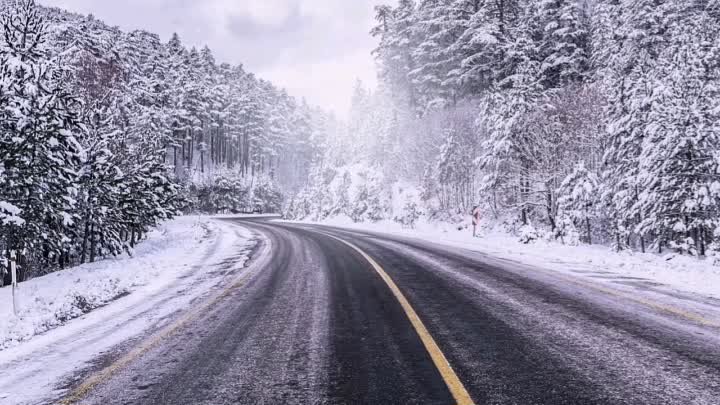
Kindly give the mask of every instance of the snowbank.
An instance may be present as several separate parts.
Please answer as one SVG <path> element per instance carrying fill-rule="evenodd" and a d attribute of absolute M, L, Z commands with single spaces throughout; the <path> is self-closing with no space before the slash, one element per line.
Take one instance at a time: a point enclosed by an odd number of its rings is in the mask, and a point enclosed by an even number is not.
<path fill-rule="evenodd" d="M 13 346 L 36 335 L 57 327 L 94 309 L 103 306 L 120 297 L 139 291 L 149 295 L 158 291 L 188 271 L 188 264 L 198 260 L 198 253 L 212 244 L 220 226 L 207 218 L 193 217 L 181 217 L 166 223 L 149 234 L 147 239 L 136 247 L 133 257 L 124 256 L 87 264 L 51 274 L 19 284 L 19 313 L 17 318 L 12 315 L 11 302 L 11 289 L 7 287 L 0 289 L 0 331 L 0 350 Z"/>
<path fill-rule="evenodd" d="M 442 244 L 464 248 L 486 254 L 493 257 L 510 260 L 555 271 L 571 272 L 576 275 L 586 275 L 599 282 L 609 282 L 620 280 L 631 282 L 659 283 L 656 287 L 668 287 L 675 290 L 699 294 L 720 299 L 720 267 L 715 266 L 712 261 L 674 254 L 659 255 L 650 253 L 626 252 L 617 253 L 605 246 L 591 245 L 570 246 L 554 242 L 538 241 L 527 245 L 519 242 L 518 238 L 498 231 L 489 232 L 477 238 L 473 238 L 471 228 L 458 230 L 458 226 L 445 223 L 431 223 L 421 220 L 414 229 L 406 229 L 396 222 L 388 221 L 373 224 L 369 223 L 354 223 L 347 218 L 338 217 L 322 221 L 321 224 L 353 229 L 373 231 L 408 236 Z"/>

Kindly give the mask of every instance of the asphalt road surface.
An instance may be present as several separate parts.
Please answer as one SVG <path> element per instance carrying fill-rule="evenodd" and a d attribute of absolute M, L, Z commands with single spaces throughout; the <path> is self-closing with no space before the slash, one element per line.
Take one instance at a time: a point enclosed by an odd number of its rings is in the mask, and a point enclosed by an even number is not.
<path fill-rule="evenodd" d="M 177 322 L 174 326 L 113 360 L 74 386 L 64 403 L 101 404 L 454 404 L 720 404 L 720 303 L 699 297 L 659 296 L 621 283 L 617 289 L 589 282 L 584 278 L 528 267 L 487 257 L 482 254 L 411 239 L 322 227 L 235 219 L 257 233 L 260 242 L 242 280 Z"/>

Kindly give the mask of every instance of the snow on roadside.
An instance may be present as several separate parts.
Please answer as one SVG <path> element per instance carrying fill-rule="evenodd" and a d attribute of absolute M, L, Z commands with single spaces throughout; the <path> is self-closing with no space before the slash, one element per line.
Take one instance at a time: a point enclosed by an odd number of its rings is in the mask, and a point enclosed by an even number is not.
<path fill-rule="evenodd" d="M 175 219 L 164 224 L 149 234 L 147 239 L 136 247 L 133 257 L 125 255 L 79 266 L 30 280 L 20 284 L 18 291 L 19 301 L 19 317 L 13 317 L 11 291 L 9 287 L 0 289 L 0 336 L 0 350 L 14 346 L 37 335 L 57 327 L 92 310 L 130 293 L 140 290 L 148 294 L 161 289 L 187 271 L 186 263 L 202 249 L 211 244 L 219 224 L 206 218 L 188 216 Z"/>
<path fill-rule="evenodd" d="M 102 291 L 102 296 L 111 297 L 122 290 L 114 287 L 104 290 L 104 279 L 116 279 L 117 286 L 125 286 L 131 293 L 55 328 L 34 336 L 30 333 L 22 336 L 28 340 L 8 342 L 14 346 L 6 350 L 0 350 L 0 399 L 2 404 L 26 404 L 53 403 L 67 391 L 68 381 L 73 381 L 84 373 L 100 359 L 124 343 L 169 324 L 176 315 L 194 307 L 195 302 L 223 292 L 227 285 L 243 275 L 243 271 L 258 238 L 252 231 L 236 223 L 204 217 L 187 217 L 177 219 L 164 225 L 137 249 L 135 257 L 113 260 L 68 270 L 65 275 L 52 275 L 23 284 L 38 283 L 36 297 L 43 297 L 45 305 L 34 309 L 14 327 L 23 327 L 34 333 L 33 326 L 42 325 L 42 319 L 55 319 L 53 310 L 61 305 L 46 305 L 50 301 L 67 302 L 72 291 Z M 4 333 L 13 328 L 2 325 Z M 24 297 L 30 297 L 29 291 L 23 291 Z"/>
<path fill-rule="evenodd" d="M 262 219 L 281 218 L 283 214 L 274 214 L 271 213 L 267 214 L 221 214 L 213 215 L 212 218 L 221 219 L 243 219 L 241 218 L 250 219 L 254 218 L 257 219 Z"/>
<path fill-rule="evenodd" d="M 510 260 L 533 266 L 577 274 L 591 274 L 599 280 L 606 279 L 611 281 L 613 274 L 628 280 L 641 281 L 645 280 L 664 285 L 676 290 L 703 295 L 720 299 L 720 267 L 714 265 L 711 259 L 706 260 L 675 254 L 660 255 L 651 253 L 627 252 L 615 253 L 605 246 L 593 245 L 568 246 L 555 242 L 538 241 L 527 245 L 520 243 L 517 237 L 499 232 L 490 232 L 474 239 L 471 229 L 458 230 L 456 226 L 450 224 L 419 221 L 415 229 L 405 229 L 398 223 L 391 221 L 384 221 L 377 223 L 353 223 L 348 217 L 323 220 L 320 224 L 352 229 L 380 232 L 412 237 L 428 241 L 477 251 L 496 258 Z"/>

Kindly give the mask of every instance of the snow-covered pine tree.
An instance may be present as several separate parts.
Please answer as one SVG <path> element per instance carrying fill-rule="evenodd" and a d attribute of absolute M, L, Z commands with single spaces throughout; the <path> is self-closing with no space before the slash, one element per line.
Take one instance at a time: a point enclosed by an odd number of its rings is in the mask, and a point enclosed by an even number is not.
<path fill-rule="evenodd" d="M 400 223 L 404 228 L 414 229 L 418 220 L 421 218 L 422 212 L 417 202 L 413 198 L 409 197 L 406 199 L 400 214 L 395 217 L 393 221 Z"/>
<path fill-rule="evenodd" d="M 506 49 L 512 41 L 513 33 L 522 13 L 521 0 L 485 1 L 463 0 L 457 0 L 453 7 L 457 10 L 463 10 L 470 15 L 463 32 L 451 48 L 452 53 L 458 56 L 459 64 L 450 72 L 450 76 L 456 82 L 456 86 L 462 86 L 465 95 L 477 95 L 485 91 L 492 85 L 510 75 L 514 67 L 506 65 L 507 59 Z"/>
<path fill-rule="evenodd" d="M 261 173 L 268 175 L 271 179 L 275 179 L 277 171 L 280 165 L 280 160 L 284 147 L 289 141 L 293 134 L 290 125 L 292 121 L 296 107 L 295 102 L 284 90 L 278 92 L 272 91 L 268 91 L 268 106 L 267 110 L 268 116 L 266 123 L 267 142 L 261 148 L 263 155 L 260 160 Z"/>
<path fill-rule="evenodd" d="M 303 98 L 300 104 L 293 109 L 287 123 L 286 130 L 292 128 L 292 134 L 286 134 L 287 142 L 284 149 L 284 158 L 278 159 L 277 166 L 278 164 L 276 178 L 278 183 L 283 189 L 293 193 L 297 192 L 305 183 L 309 176 L 309 172 L 312 164 L 313 151 L 311 138 L 313 133 L 312 109 Z"/>
<path fill-rule="evenodd" d="M 200 113 L 197 148 L 199 153 L 199 166 L 201 174 L 206 174 L 206 166 L 210 165 L 212 160 L 211 149 L 215 129 L 219 127 L 219 111 L 221 103 L 220 99 L 222 95 L 218 92 L 219 86 L 219 70 L 212 52 L 207 45 L 200 50 L 199 61 L 199 69 L 200 73 L 199 80 L 203 93 L 202 98 L 204 102 L 203 108 Z"/>
<path fill-rule="evenodd" d="M 441 51 L 438 55 L 442 57 L 445 76 L 442 83 L 443 87 L 451 89 L 453 104 L 465 96 L 479 93 L 478 89 L 468 82 L 462 80 L 463 70 L 463 61 L 469 56 L 465 53 L 468 45 L 467 40 L 472 31 L 470 29 L 471 23 L 479 12 L 484 2 L 477 0 L 453 0 L 444 8 L 442 20 L 442 32 L 440 36 L 445 39 L 452 39 L 451 43 Z M 465 39 L 461 40 L 464 35 Z"/>
<path fill-rule="evenodd" d="M 540 44 L 534 34 L 538 32 L 537 8 L 528 5 L 518 25 L 513 31 L 513 39 L 509 41 L 503 53 L 505 57 L 504 65 L 510 69 L 509 74 L 497 83 L 485 106 L 488 109 L 484 119 L 490 135 L 484 143 L 484 151 L 481 157 L 481 162 L 487 173 L 483 186 L 485 190 L 511 184 L 516 193 L 513 204 L 520 214 L 520 220 L 524 225 L 528 224 L 530 211 L 533 205 L 531 200 L 533 191 L 531 177 L 534 163 L 530 157 L 532 144 L 530 135 L 527 131 L 527 118 L 535 110 L 544 90 L 541 79 Z"/>
<path fill-rule="evenodd" d="M 583 8 L 577 0 L 541 0 L 539 6 L 539 16 L 543 27 L 541 35 L 542 39 L 539 52 L 542 60 L 540 67 L 540 73 L 544 87 L 549 89 L 556 88 L 583 80 L 588 73 L 589 63 L 588 57 L 589 45 L 588 33 L 585 25 L 587 20 L 583 15 Z"/>
<path fill-rule="evenodd" d="M 378 25 L 371 31 L 372 35 L 379 38 L 379 45 L 373 52 L 379 64 L 379 75 L 381 79 L 388 87 L 392 96 L 406 108 L 413 110 L 417 108 L 417 96 L 414 86 L 409 77 L 409 72 L 413 71 L 416 66 L 413 57 L 413 53 L 417 46 L 417 39 L 415 34 L 416 11 L 417 7 L 415 0 L 400 0 L 396 8 L 384 6 L 376 7 L 376 18 Z"/>
<path fill-rule="evenodd" d="M 170 163 L 174 163 L 172 153 L 174 142 L 172 127 L 172 112 L 170 99 L 172 95 L 171 84 L 168 80 L 168 69 L 164 46 L 157 35 L 142 31 L 135 31 L 124 36 L 120 50 L 125 66 L 124 70 L 129 79 L 122 84 L 121 94 L 125 94 L 123 111 L 127 114 L 123 117 L 129 138 L 135 143 L 142 142 L 155 148 L 166 148 L 172 155 L 165 159 Z"/>
<path fill-rule="evenodd" d="M 417 90 L 417 100 L 420 109 L 442 108 L 455 102 L 455 92 L 447 79 L 452 68 L 452 54 L 450 48 L 462 33 L 451 19 L 450 8 L 452 0 L 424 0 L 419 3 L 414 24 L 413 35 L 418 39 L 418 45 L 413 51 L 412 57 L 415 62 L 415 68 L 407 73 L 413 85 Z"/>
<path fill-rule="evenodd" d="M 572 220 L 576 228 L 582 229 L 585 234 L 585 242 L 589 244 L 593 244 L 592 231 L 592 222 L 596 216 L 599 203 L 598 187 L 599 183 L 597 175 L 586 168 L 585 163 L 580 163 L 574 168 L 573 172 L 564 179 L 558 190 L 559 215 L 561 218 L 568 217 Z"/>
<path fill-rule="evenodd" d="M 134 247 L 137 242 L 152 228 L 156 226 L 163 220 L 169 219 L 176 215 L 183 202 L 179 195 L 179 186 L 168 177 L 168 168 L 163 162 L 163 151 L 157 150 L 149 150 L 142 153 L 134 153 L 123 172 L 124 178 L 120 186 L 118 199 L 129 236 L 130 247 Z"/>
<path fill-rule="evenodd" d="M 76 220 L 73 211 L 75 205 L 77 170 L 79 165 L 80 147 L 75 138 L 79 123 L 75 110 L 75 99 L 62 89 L 56 79 L 57 69 L 49 60 L 45 42 L 47 33 L 45 24 L 33 0 L 23 0 L 2 11 L 0 18 L 3 34 L 0 43 L 0 105 L 0 159 L 3 175 L 0 179 L 0 201 L 5 202 L 4 209 L 18 219 L 0 224 L 0 230 L 5 248 L 22 252 L 29 258 L 44 257 L 47 263 L 64 264 L 74 235 L 67 230 Z"/>
<path fill-rule="evenodd" d="M 350 189 L 352 185 L 352 180 L 349 172 L 344 172 L 342 179 L 338 183 L 336 189 L 330 191 L 334 193 L 334 199 L 333 204 L 329 209 L 328 216 L 352 216 L 352 208 L 350 196 Z"/>
<path fill-rule="evenodd" d="M 85 126 L 86 132 L 83 137 L 84 151 L 79 179 L 79 197 L 80 229 L 81 241 L 79 245 L 79 263 L 93 262 L 104 254 L 120 254 L 125 250 L 124 238 L 126 229 L 123 211 L 119 205 L 120 191 L 125 177 L 120 168 L 122 156 L 114 146 L 120 133 L 113 121 L 112 106 L 97 105 L 87 115 Z"/>
<path fill-rule="evenodd" d="M 616 248 L 621 249 L 629 245 L 633 234 L 637 236 L 641 250 L 645 250 L 645 240 L 648 235 L 634 233 L 637 224 L 643 221 L 647 213 L 640 210 L 641 206 L 637 202 L 641 191 L 637 181 L 640 173 L 639 160 L 645 135 L 645 127 L 649 122 L 648 112 L 656 94 L 651 75 L 657 64 L 657 59 L 665 43 L 666 25 L 663 15 L 665 0 L 633 0 L 621 2 L 610 2 L 604 5 L 603 11 L 614 32 L 613 36 L 598 53 L 597 57 L 605 67 L 600 68 L 604 75 L 605 88 L 608 92 L 608 133 L 605 143 L 604 160 L 607 173 L 602 177 L 612 182 L 603 186 L 603 191 L 608 197 L 604 199 L 613 205 L 607 211 L 613 216 L 612 223 Z"/>
<path fill-rule="evenodd" d="M 471 111 L 467 110 L 458 110 L 448 117 L 443 136 L 444 142 L 440 149 L 440 153 L 437 159 L 436 171 L 439 182 L 439 200 L 441 208 L 456 213 L 468 213 L 477 200 L 475 181 L 477 167 L 476 158 L 480 142 L 477 135 L 478 131 L 474 124 L 474 120 Z"/>
<path fill-rule="evenodd" d="M 192 127 L 190 113 L 186 110 L 185 99 L 186 87 L 189 81 L 189 67 L 187 61 L 187 50 L 183 47 L 179 35 L 175 33 L 166 45 L 167 69 L 166 81 L 169 83 L 172 90 L 168 98 L 168 107 L 173 137 L 173 141 L 172 145 L 173 151 L 173 163 L 176 177 L 182 178 L 186 178 L 187 157 L 189 153 L 186 140 L 188 132 Z"/>
<path fill-rule="evenodd" d="M 703 256 L 720 224 L 720 174 L 717 169 L 720 165 L 720 137 L 718 132 L 720 89 L 720 47 L 718 26 L 704 10 L 686 2 L 676 2 L 668 5 L 665 18 L 668 23 L 668 41 L 661 51 L 651 77 L 655 85 L 653 101 L 650 107 L 640 155 L 638 183 L 639 192 L 638 210 L 644 214 L 636 229 L 640 235 L 653 235 L 658 245 Z"/>

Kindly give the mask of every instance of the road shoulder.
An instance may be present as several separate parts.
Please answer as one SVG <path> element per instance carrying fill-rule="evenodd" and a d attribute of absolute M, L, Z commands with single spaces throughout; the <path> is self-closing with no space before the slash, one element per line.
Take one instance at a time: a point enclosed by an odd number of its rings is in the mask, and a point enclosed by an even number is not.
<path fill-rule="evenodd" d="M 99 268 L 83 274 L 82 267 L 69 270 L 68 274 L 80 281 L 85 274 L 110 285 L 119 284 L 113 277 L 126 280 L 128 292 L 117 299 L 111 299 L 89 312 L 64 322 L 45 332 L 0 352 L 0 399 L 7 404 L 34 403 L 58 396 L 75 383 L 74 379 L 84 375 L 123 352 L 134 342 L 168 324 L 186 309 L 190 308 L 220 286 L 227 278 L 242 269 L 256 241 L 250 230 L 206 218 L 184 217 L 181 226 L 184 234 L 166 230 L 167 234 L 161 235 L 161 241 L 150 240 L 147 246 L 141 245 L 135 257 L 97 263 Z M 81 282 L 67 285 L 71 294 L 88 287 Z"/>

